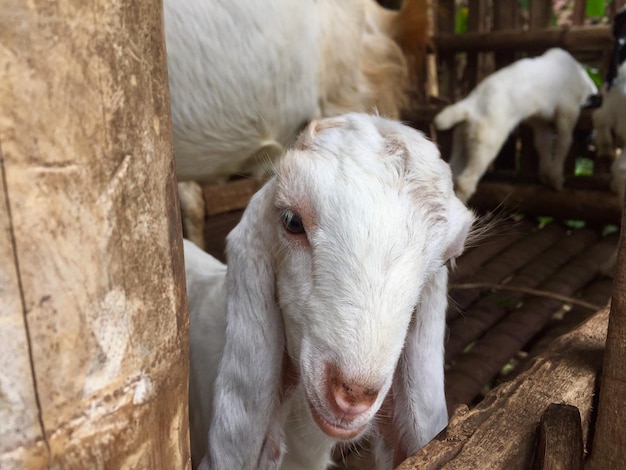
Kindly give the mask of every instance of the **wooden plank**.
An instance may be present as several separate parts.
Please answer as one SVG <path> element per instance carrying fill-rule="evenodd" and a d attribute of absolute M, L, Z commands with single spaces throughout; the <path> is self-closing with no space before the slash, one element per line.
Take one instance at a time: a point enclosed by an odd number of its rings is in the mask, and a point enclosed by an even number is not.
<path fill-rule="evenodd" d="M 530 0 L 529 17 L 529 26 L 531 30 L 550 27 L 550 19 L 552 12 L 552 2 L 548 2 L 544 0 Z"/>
<path fill-rule="evenodd" d="M 476 230 L 485 232 L 477 234 L 475 240 L 468 242 L 474 246 L 469 248 L 456 262 L 455 268 L 451 270 L 450 277 L 450 283 L 457 282 L 461 282 L 472 277 L 479 268 L 488 261 L 533 230 L 538 225 L 526 218 L 518 223 L 510 220 L 506 220 L 498 221 L 496 215 L 496 219 L 490 222 L 486 222 L 486 226 Z"/>
<path fill-rule="evenodd" d="M 572 331 L 585 321 L 589 319 L 595 312 L 583 306 L 573 305 L 569 311 L 563 311 L 563 316 L 560 318 L 552 318 L 549 323 L 525 348 L 528 354 L 525 360 L 525 364 L 533 359 L 546 351 L 557 338 Z M 613 281 L 606 277 L 599 277 L 579 292 L 577 299 L 597 305 L 608 305 L 611 295 Z M 509 380 L 520 373 L 526 367 L 523 364 L 507 378 Z"/>
<path fill-rule="evenodd" d="M 557 224 L 550 224 L 544 228 L 530 234 L 509 247 L 494 259 L 487 263 L 472 277 L 472 281 L 478 283 L 498 283 L 522 267 L 549 247 L 564 235 L 565 230 Z M 459 290 L 450 292 L 450 305 L 448 309 L 448 316 L 449 320 L 461 314 L 475 301 L 486 293 L 489 289 L 473 289 L 471 290 Z"/>
<path fill-rule="evenodd" d="M 266 180 L 251 178 L 246 178 L 221 184 L 213 184 L 203 186 L 203 191 L 206 208 L 206 212 L 209 217 L 220 214 L 236 210 L 241 210 L 246 207 L 254 193 L 260 189 Z"/>
<path fill-rule="evenodd" d="M 507 290 L 506 287 L 529 289 L 536 288 L 575 255 L 585 249 L 597 239 L 597 235 L 593 231 L 584 229 L 576 231 L 572 234 L 561 239 L 526 265 L 507 282 L 503 290 L 496 290 L 475 303 L 449 325 L 449 338 L 446 344 L 446 361 L 449 362 L 457 357 L 467 345 L 479 338 L 501 319 L 516 308 L 518 303 L 524 296 L 523 292 Z M 450 288 L 453 292 L 456 286 L 452 284 Z"/>
<path fill-rule="evenodd" d="M 172 150 L 170 112 L 161 3 L 144 0 L 129 2 L 92 1 L 24 2 L 17 0 L 0 0 L 0 141 L 3 163 L 3 207 L 10 206 L 11 262 L 8 289 L 14 292 L 17 276 L 20 299 L 4 304 L 5 292 L 0 300 L 4 327 L 12 328 L 10 318 L 20 318 L 25 325 L 32 372 L 28 377 L 12 375 L 23 384 L 2 383 L 0 412 L 4 421 L 7 401 L 26 404 L 33 389 L 37 399 L 19 432 L 8 440 L 9 445 L 19 445 L 20 438 L 30 441 L 23 448 L 10 451 L 7 468 L 54 469 L 189 468 L 187 403 L 188 325 L 181 233 Z M 17 329 L 12 336 L 18 349 L 1 355 L 19 367 L 24 361 L 24 330 Z M 38 450 L 29 447 L 35 437 L 49 450 L 42 466 Z M 8 409 L 19 419 L 2 422 L 1 429 L 17 425 L 25 411 L 17 407 Z M 7 210 L 0 217 L 0 227 L 6 227 Z M 4 241 L 0 265 L 7 261 Z M 35 430 L 29 427 L 39 419 Z"/>
<path fill-rule="evenodd" d="M 603 470 L 623 468 L 626 461 L 626 412 L 624 401 L 626 394 L 626 241 L 626 213 L 622 216 L 620 246 L 617 260 L 606 347 L 606 352 L 603 364 L 600 386 L 600 397 L 598 407 L 598 415 L 590 464 L 589 468 L 593 470 Z"/>
<path fill-rule="evenodd" d="M 225 250 L 226 246 L 226 238 L 228 234 L 239 222 L 243 214 L 243 210 L 237 210 L 216 215 L 208 218 L 204 227 L 205 248 L 208 253 L 223 262 L 226 262 Z"/>
<path fill-rule="evenodd" d="M 572 13 L 572 21 L 573 25 L 579 26 L 583 24 L 585 17 L 586 4 L 586 0 L 575 0 Z"/>
<path fill-rule="evenodd" d="M 466 406 L 459 407 L 451 417 L 449 426 L 430 443 L 400 465 L 396 470 L 475 469 L 491 469 L 525 470 L 531 467 L 534 448 L 536 427 L 544 410 L 552 403 L 562 403 L 574 406 L 579 409 L 583 426 L 583 440 L 588 434 L 597 371 L 601 366 L 608 319 L 608 310 L 604 309 L 575 331 L 557 340 L 548 351 L 533 362 L 530 368 L 515 380 L 501 385 L 491 391 L 479 405 L 470 410 Z"/>
<path fill-rule="evenodd" d="M 511 30 L 473 33 L 469 32 L 463 35 L 438 34 L 433 37 L 434 44 L 440 54 L 449 54 L 462 52 L 505 51 L 515 50 L 520 51 L 532 51 L 543 50 L 553 47 L 560 47 L 570 51 L 601 50 L 612 47 L 612 37 L 610 27 L 606 26 L 586 26 L 559 29 L 555 28 L 548 28 L 529 31 Z"/>
<path fill-rule="evenodd" d="M 561 220 L 573 219 L 586 221 L 592 224 L 618 224 L 621 216 L 621 203 L 618 196 L 613 193 L 602 191 L 568 189 L 557 191 L 541 185 L 514 184 L 499 182 L 482 181 L 478 186 L 477 191 L 469 201 L 469 205 L 482 211 L 488 211 L 497 208 L 513 212 L 536 216 L 553 216 Z"/>
<path fill-rule="evenodd" d="M 446 396 L 451 409 L 457 405 L 471 403 L 489 381 L 497 374 L 504 364 L 520 350 L 549 321 L 553 314 L 563 306 L 563 301 L 547 297 L 533 297 L 526 300 L 521 306 L 492 328 L 466 353 L 458 357 L 456 361 L 446 373 Z M 590 282 L 597 274 L 601 264 L 608 259 L 614 249 L 614 243 L 609 240 L 601 240 L 600 242 L 565 265 L 552 277 L 540 285 L 541 290 L 565 296 L 570 296 Z"/>
<path fill-rule="evenodd" d="M 454 54 L 441 54 L 440 51 L 436 51 L 440 65 L 440 75 L 441 82 L 440 94 L 449 100 L 454 100 L 457 85 L 456 74 L 456 66 Z M 456 9 L 454 0 L 438 0 L 436 11 L 436 23 L 435 34 L 445 34 L 454 35 L 455 31 L 455 19 Z"/>
<path fill-rule="evenodd" d="M 582 434 L 582 427 L 580 414 L 577 408 L 571 405 L 551 404 L 542 415 L 538 431 L 538 446 L 535 458 L 534 470 L 582 470 L 584 450 Z"/>

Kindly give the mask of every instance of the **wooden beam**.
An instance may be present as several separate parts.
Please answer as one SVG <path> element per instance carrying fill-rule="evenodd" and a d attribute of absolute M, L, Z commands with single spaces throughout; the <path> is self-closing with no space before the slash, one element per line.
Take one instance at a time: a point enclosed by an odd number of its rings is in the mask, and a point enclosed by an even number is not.
<path fill-rule="evenodd" d="M 582 470 L 584 450 L 580 412 L 576 407 L 570 405 L 556 404 L 551 404 L 542 416 L 538 431 L 538 446 L 535 458 L 534 470 Z"/>
<path fill-rule="evenodd" d="M 621 217 L 622 206 L 618 196 L 610 192 L 602 191 L 566 189 L 560 191 L 556 191 L 542 185 L 518 184 L 484 181 L 478 184 L 478 189 L 469 202 L 470 206 L 485 211 L 490 211 L 496 209 L 507 212 L 515 212 L 537 216 L 553 216 L 561 220 L 566 220 L 570 219 L 583 220 L 591 224 L 613 224 L 618 225 Z"/>
<path fill-rule="evenodd" d="M 597 373 L 601 365 L 608 321 L 608 309 L 603 309 L 576 330 L 560 338 L 552 344 L 548 351 L 537 358 L 526 371 L 510 382 L 505 383 L 490 391 L 482 402 L 471 410 L 464 406 L 459 407 L 454 413 L 447 428 L 431 442 L 399 466 L 396 470 L 433 470 L 443 468 L 488 468 L 514 470 L 526 470 L 531 467 L 535 445 L 535 430 L 544 410 L 552 403 L 562 403 L 577 407 L 581 415 L 584 440 L 588 433 Z"/>
<path fill-rule="evenodd" d="M 597 26 L 587 27 L 555 28 L 547 28 L 528 31 L 511 30 L 458 34 L 437 34 L 433 39 L 437 52 L 444 55 L 461 52 L 472 52 L 522 50 L 543 50 L 553 47 L 560 47 L 570 51 L 596 50 L 606 48 L 611 48 L 613 40 L 609 26 Z"/>

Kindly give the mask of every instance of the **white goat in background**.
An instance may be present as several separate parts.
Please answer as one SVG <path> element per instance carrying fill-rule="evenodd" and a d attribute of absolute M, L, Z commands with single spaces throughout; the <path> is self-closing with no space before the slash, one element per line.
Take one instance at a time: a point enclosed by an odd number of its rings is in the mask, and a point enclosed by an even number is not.
<path fill-rule="evenodd" d="M 408 81 L 408 64 L 416 55 L 418 64 L 425 51 L 427 36 L 427 0 L 406 0 L 401 12 L 385 10 L 373 0 L 324 0 L 308 1 L 278 0 L 163 0 L 176 170 L 179 181 L 220 182 L 236 174 L 262 175 L 295 139 L 301 129 L 314 118 L 332 116 L 351 111 L 372 112 L 375 108 L 382 115 L 397 118 L 406 101 Z M 180 196 L 183 209 L 193 215 L 185 224 L 192 239 L 201 245 L 204 208 L 200 189 L 193 186 Z"/>
<path fill-rule="evenodd" d="M 609 156 L 614 160 L 612 167 L 612 177 L 611 189 L 623 199 L 626 181 L 626 61 L 617 68 L 617 75 L 609 89 L 604 92 L 602 106 L 592 114 L 593 120 L 597 150 L 598 155 Z M 620 147 L 620 155 L 615 159 L 615 147 Z"/>
<path fill-rule="evenodd" d="M 572 134 L 580 113 L 581 106 L 598 93 L 598 89 L 581 65 L 567 51 L 553 47 L 537 58 L 525 58 L 499 70 L 484 79 L 465 99 L 445 108 L 435 117 L 434 124 L 437 129 L 446 130 L 455 126 L 450 164 L 455 180 L 457 195 L 465 202 L 472 196 L 480 179 L 495 158 L 509 135 L 520 122 L 526 121 L 533 127 L 535 147 L 540 157 L 540 178 L 560 191 L 564 182 L 563 165 L 572 142 Z"/>
<path fill-rule="evenodd" d="M 336 444 L 365 437 L 372 439 L 378 469 L 390 469 L 432 439 L 448 423 L 444 390 L 444 336 L 447 299 L 447 261 L 461 254 L 474 217 L 454 194 L 450 170 L 432 143 L 417 131 L 390 120 L 363 114 L 351 114 L 312 122 L 278 165 L 276 175 L 253 197 L 240 223 L 227 238 L 228 269 L 187 241 L 184 248 L 191 319 L 191 364 L 190 397 L 193 461 L 203 469 L 324 469 L 331 465 L 331 451 Z"/>
<path fill-rule="evenodd" d="M 611 189 L 619 195 L 620 201 L 624 203 L 626 180 L 626 61 L 617 66 L 617 75 L 608 89 L 604 90 L 602 106 L 592 114 L 595 133 L 595 141 L 598 155 L 610 157 L 614 160 L 611 169 L 612 174 Z M 613 276 L 617 257 L 617 249 L 602 267 L 602 273 Z M 617 146 L 619 155 L 614 154 Z"/>

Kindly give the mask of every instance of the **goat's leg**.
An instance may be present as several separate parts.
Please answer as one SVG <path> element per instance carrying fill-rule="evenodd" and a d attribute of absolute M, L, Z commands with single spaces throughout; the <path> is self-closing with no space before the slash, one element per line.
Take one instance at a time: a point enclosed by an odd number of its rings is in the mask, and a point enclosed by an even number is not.
<path fill-rule="evenodd" d="M 572 143 L 572 134 L 578 115 L 575 113 L 563 113 L 557 116 L 556 125 L 556 132 L 553 157 L 546 162 L 543 158 L 540 162 L 540 177 L 543 182 L 550 185 L 557 190 L 563 190 L 564 177 L 563 172 L 565 160 L 567 156 Z"/>
<path fill-rule="evenodd" d="M 455 179 L 455 191 L 458 197 L 465 203 L 469 200 L 476 190 L 477 184 L 497 155 L 502 146 L 507 135 L 502 136 L 498 135 L 489 135 L 483 132 L 484 136 L 476 137 L 470 136 L 466 142 L 467 156 L 467 165 Z"/>
<path fill-rule="evenodd" d="M 378 469 L 389 469 L 394 468 L 433 438 L 447 425 L 448 419 L 444 388 L 444 349 L 445 317 L 447 302 L 447 266 L 441 266 L 424 288 L 421 303 L 416 307 L 414 320 L 408 332 L 403 353 L 398 364 L 391 391 L 382 411 L 391 414 L 392 424 L 381 425 L 380 434 L 375 440 L 376 461 Z M 381 417 L 381 423 L 389 418 Z"/>
<path fill-rule="evenodd" d="M 593 113 L 593 122 L 595 133 L 595 138 L 596 152 L 599 157 L 608 157 L 612 159 L 614 155 L 614 143 L 610 125 L 607 121 L 607 112 L 604 108 L 600 108 Z"/>
<path fill-rule="evenodd" d="M 556 136 L 554 131 L 548 123 L 542 122 L 534 122 L 531 124 L 533 131 L 533 142 L 539 158 L 539 173 L 540 179 L 544 182 L 549 181 L 549 177 L 553 164 L 553 152 L 555 145 Z"/>
<path fill-rule="evenodd" d="M 462 123 L 457 125 L 454 129 L 451 155 L 449 160 L 449 164 L 454 178 L 461 174 L 463 170 L 467 165 L 466 142 L 465 131 L 466 133 L 465 125 Z"/>
<path fill-rule="evenodd" d="M 178 182 L 178 191 L 184 237 L 191 241 L 199 247 L 205 250 L 204 235 L 205 204 L 201 186 L 197 183 L 192 181 Z"/>

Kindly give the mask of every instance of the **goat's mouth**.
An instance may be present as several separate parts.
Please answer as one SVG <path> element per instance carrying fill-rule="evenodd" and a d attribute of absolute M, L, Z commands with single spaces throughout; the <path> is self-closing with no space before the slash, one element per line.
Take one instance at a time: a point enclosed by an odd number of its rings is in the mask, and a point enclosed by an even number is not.
<path fill-rule="evenodd" d="M 343 440 L 348 440 L 353 439 L 360 435 L 367 427 L 367 423 L 359 426 L 352 426 L 348 423 L 334 423 L 325 418 L 322 414 L 317 411 L 314 405 L 308 402 L 309 408 L 312 416 L 315 422 L 324 433 L 331 437 Z"/>

